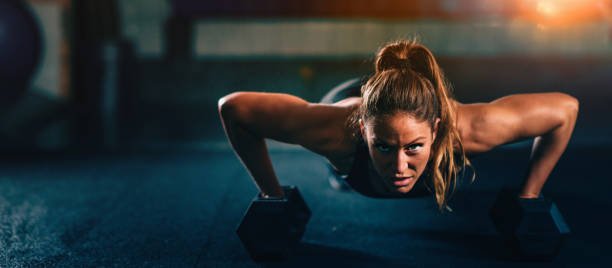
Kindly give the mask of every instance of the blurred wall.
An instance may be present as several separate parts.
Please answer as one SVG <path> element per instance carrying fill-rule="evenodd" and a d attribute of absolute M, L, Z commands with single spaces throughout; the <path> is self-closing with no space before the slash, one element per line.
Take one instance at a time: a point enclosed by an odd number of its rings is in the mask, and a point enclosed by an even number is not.
<path fill-rule="evenodd" d="M 336 16 L 321 18 L 281 16 L 237 16 L 227 12 L 220 15 L 211 12 L 193 19 L 193 26 L 187 29 L 190 50 L 186 59 L 173 60 L 168 55 L 168 41 L 164 37 L 168 20 L 176 15 L 168 1 L 121 1 L 123 34 L 135 44 L 142 63 L 143 80 L 141 100 L 142 107 L 154 107 L 160 112 L 143 115 L 144 126 L 136 131 L 155 140 L 180 140 L 201 141 L 224 140 L 215 110 L 218 98 L 233 91 L 248 90 L 283 92 L 297 95 L 309 101 L 317 101 L 328 90 L 344 80 L 354 76 L 366 75 L 372 71 L 372 57 L 377 48 L 392 40 L 416 36 L 433 51 L 455 87 L 455 94 L 459 100 L 469 102 L 488 101 L 506 94 L 551 91 L 567 92 L 579 98 L 583 103 L 580 122 L 576 131 L 576 140 L 585 143 L 612 142 L 612 129 L 601 123 L 606 105 L 612 98 L 609 81 L 612 70 L 612 38 L 606 18 L 594 16 L 570 23 L 541 21 L 528 16 L 507 16 L 517 8 L 508 1 L 437 1 L 438 7 L 447 13 L 454 12 L 464 15 L 443 16 L 421 12 L 408 18 L 396 18 Z"/>
<path fill-rule="evenodd" d="M 194 33 L 196 37 L 195 53 L 198 57 L 229 56 L 352 56 L 369 57 L 382 45 L 389 41 L 414 36 L 420 36 L 423 42 L 439 57 L 464 57 L 475 56 L 492 57 L 512 55 L 547 56 L 599 56 L 608 57 L 612 56 L 612 43 L 608 24 L 604 21 L 590 21 L 574 24 L 549 26 L 519 19 L 490 18 L 464 21 L 423 20 L 411 21 L 341 20 L 243 20 L 239 21 L 225 20 L 209 20 L 198 22 Z"/>
<path fill-rule="evenodd" d="M 610 79 L 612 72 L 612 37 L 609 23 L 604 16 L 591 15 L 565 23 L 522 12 L 517 3 L 537 3 L 541 0 L 503 1 L 473 0 L 411 1 L 417 8 L 405 4 L 407 12 L 393 12 L 392 0 L 387 1 L 386 11 L 373 9 L 362 0 L 348 6 L 353 13 L 329 13 L 325 1 L 318 1 L 296 13 L 282 13 L 272 4 L 259 7 L 237 0 L 225 5 L 212 1 L 171 0 L 117 0 L 120 38 L 132 44 L 138 59 L 130 75 L 139 82 L 129 89 L 134 96 L 129 114 L 118 114 L 129 119 L 125 146 L 136 148 L 172 148 L 176 146 L 199 148 L 226 142 L 216 111 L 216 101 L 224 95 L 237 90 L 253 90 L 291 93 L 310 101 L 318 101 L 325 92 L 346 79 L 367 75 L 373 71 L 371 60 L 377 48 L 392 40 L 416 36 L 433 51 L 454 86 L 456 98 L 465 102 L 488 101 L 508 94 L 550 91 L 567 92 L 579 98 L 582 104 L 574 141 L 584 143 L 612 143 L 612 127 L 606 114 L 612 112 Z M 61 51 L 60 37 L 70 23 L 61 22 L 58 7 L 44 1 L 33 4 L 46 28 L 47 54 L 35 84 L 53 94 L 61 92 L 58 55 Z M 343 10 L 342 1 L 336 0 L 337 10 Z M 307 1 L 291 0 L 290 3 L 311 3 Z M 562 0 L 576 4 L 580 1 Z"/>
<path fill-rule="evenodd" d="M 161 58 L 164 54 L 164 48 L 165 44 L 164 35 L 164 26 L 171 13 L 169 0 L 122 0 L 117 2 L 118 4 L 121 17 L 121 32 L 126 38 L 133 42 L 140 57 L 147 58 Z"/>

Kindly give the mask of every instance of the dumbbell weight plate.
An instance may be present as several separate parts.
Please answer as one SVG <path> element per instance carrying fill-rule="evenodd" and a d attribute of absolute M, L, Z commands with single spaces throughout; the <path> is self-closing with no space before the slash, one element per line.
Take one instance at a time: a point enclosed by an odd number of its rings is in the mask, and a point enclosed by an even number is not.
<path fill-rule="evenodd" d="M 237 229 L 237 233 L 243 244 L 253 259 L 258 260 L 270 260 L 287 258 L 290 254 L 292 249 L 299 241 L 304 234 L 306 225 L 311 215 L 310 211 L 303 199 L 297 188 L 293 186 L 284 186 L 285 199 L 262 199 L 257 195 L 247 210 L 244 217 Z"/>

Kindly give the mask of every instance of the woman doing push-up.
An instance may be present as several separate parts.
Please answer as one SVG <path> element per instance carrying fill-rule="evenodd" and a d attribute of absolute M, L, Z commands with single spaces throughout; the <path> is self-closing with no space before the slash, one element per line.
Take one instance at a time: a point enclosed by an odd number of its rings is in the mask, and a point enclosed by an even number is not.
<path fill-rule="evenodd" d="M 565 149 L 571 136 L 578 113 L 578 100 L 564 93 L 519 94 L 506 96 L 488 103 L 460 103 L 451 96 L 448 84 L 432 53 L 424 46 L 413 41 L 399 41 L 387 45 L 378 51 L 375 62 L 375 73 L 363 83 L 357 80 L 349 81 L 333 90 L 319 103 L 310 103 L 293 95 L 274 93 L 236 92 L 219 99 L 219 111 L 229 142 L 256 183 L 263 198 L 283 198 L 284 194 L 273 169 L 265 142 L 266 138 L 299 145 L 326 158 L 333 169 L 349 185 L 361 194 L 376 197 L 405 197 L 433 193 L 440 209 L 447 208 L 447 200 L 462 169 L 471 166 L 467 157 L 486 152 L 502 145 L 535 138 L 527 171 L 519 192 L 519 198 L 537 198 L 550 173 Z"/>

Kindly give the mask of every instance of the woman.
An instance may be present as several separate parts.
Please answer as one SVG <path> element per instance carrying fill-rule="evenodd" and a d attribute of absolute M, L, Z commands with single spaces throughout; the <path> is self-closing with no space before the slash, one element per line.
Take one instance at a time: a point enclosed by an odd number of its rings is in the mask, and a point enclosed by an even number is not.
<path fill-rule="evenodd" d="M 219 110 L 226 133 L 233 148 L 259 188 L 264 198 L 283 198 L 284 194 L 274 173 L 264 140 L 266 138 L 299 145 L 326 158 L 338 174 L 348 174 L 346 181 L 361 194 L 378 197 L 406 197 L 432 191 L 440 209 L 447 208 L 447 199 L 461 169 L 470 165 L 467 156 L 486 152 L 498 146 L 531 138 L 535 138 L 527 173 L 519 193 L 519 198 L 537 198 L 548 176 L 566 147 L 574 127 L 578 110 L 578 100 L 564 93 L 520 94 L 507 96 L 488 103 L 463 104 L 453 99 L 443 74 L 431 52 L 424 46 L 412 41 L 399 41 L 387 45 L 376 54 L 375 73 L 361 88 L 360 96 L 347 98 L 331 103 L 310 103 L 289 94 L 246 92 L 233 93 L 219 99 Z M 335 97 L 342 94 L 351 95 L 348 84 L 329 93 Z"/>

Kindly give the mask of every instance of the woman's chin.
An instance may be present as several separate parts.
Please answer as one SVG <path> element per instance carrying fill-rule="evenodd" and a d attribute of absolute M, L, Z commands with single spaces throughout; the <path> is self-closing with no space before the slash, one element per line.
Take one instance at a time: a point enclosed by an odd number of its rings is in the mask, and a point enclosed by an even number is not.
<path fill-rule="evenodd" d="M 395 191 L 400 193 L 405 194 L 409 192 L 413 189 L 414 184 L 411 183 L 411 184 L 399 187 L 397 187 Z"/>

